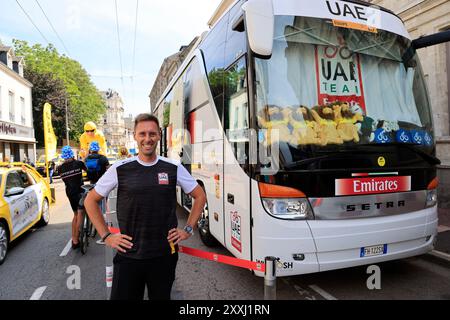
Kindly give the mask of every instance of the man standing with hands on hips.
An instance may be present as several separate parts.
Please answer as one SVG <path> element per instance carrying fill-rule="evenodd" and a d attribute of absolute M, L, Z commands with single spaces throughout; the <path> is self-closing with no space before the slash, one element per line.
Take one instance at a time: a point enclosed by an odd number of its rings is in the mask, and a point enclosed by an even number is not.
<path fill-rule="evenodd" d="M 150 300 L 168 300 L 175 277 L 175 271 L 178 258 L 177 248 L 178 243 L 190 237 L 205 205 L 206 197 L 203 190 L 180 163 L 157 155 L 155 150 L 161 138 L 158 118 L 150 114 L 140 114 L 135 118 L 134 137 L 139 147 L 139 156 L 117 161 L 101 178 L 85 200 L 85 207 L 92 222 L 98 231 L 106 245 L 118 251 L 114 259 L 114 270 L 111 300 L 123 299 L 142 300 L 146 285 Z M 117 186 L 117 217 L 121 234 L 110 234 L 98 204 Z M 186 194 L 190 194 L 195 201 L 185 227 L 179 229 L 176 214 L 176 185 L 180 186 Z"/>

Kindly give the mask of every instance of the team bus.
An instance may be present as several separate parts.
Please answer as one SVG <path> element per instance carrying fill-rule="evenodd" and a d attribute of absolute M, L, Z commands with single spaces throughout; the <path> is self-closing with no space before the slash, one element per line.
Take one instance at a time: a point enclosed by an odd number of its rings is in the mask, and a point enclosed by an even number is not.
<path fill-rule="evenodd" d="M 181 161 L 207 193 L 207 204 L 198 225 L 201 239 L 207 245 L 221 244 L 238 258 L 262 262 L 267 255 L 279 258 L 277 276 L 288 276 L 376 263 L 423 254 L 433 249 L 437 231 L 437 157 L 429 98 L 415 45 L 400 18 L 390 11 L 358 0 L 238 0 L 228 9 L 208 32 L 201 36 L 153 109 L 161 122 L 162 136 L 159 151 L 161 155 Z M 191 199 L 178 188 L 177 201 L 187 209 L 191 208 Z"/>

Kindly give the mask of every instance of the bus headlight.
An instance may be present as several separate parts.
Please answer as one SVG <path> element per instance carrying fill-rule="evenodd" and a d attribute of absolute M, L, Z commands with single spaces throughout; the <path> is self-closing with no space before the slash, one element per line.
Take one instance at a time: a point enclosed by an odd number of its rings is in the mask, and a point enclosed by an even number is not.
<path fill-rule="evenodd" d="M 437 201 L 437 190 L 435 189 L 431 190 L 427 190 L 427 194 L 426 207 L 432 207 L 436 205 Z"/>
<path fill-rule="evenodd" d="M 262 200 L 265 210 L 271 215 L 277 218 L 284 219 L 300 220 L 309 219 L 313 219 L 313 213 L 308 200 L 305 198 L 262 198 Z"/>

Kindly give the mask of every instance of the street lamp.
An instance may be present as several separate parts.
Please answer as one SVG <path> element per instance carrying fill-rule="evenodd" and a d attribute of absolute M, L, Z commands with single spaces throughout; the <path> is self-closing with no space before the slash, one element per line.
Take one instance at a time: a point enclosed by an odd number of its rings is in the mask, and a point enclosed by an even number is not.
<path fill-rule="evenodd" d="M 68 124 L 68 95 L 66 95 L 65 98 L 65 115 L 66 133 L 66 137 L 67 145 L 71 146 L 70 145 L 69 132 L 70 130 Z M 69 95 L 69 97 L 80 97 L 80 95 Z"/>
<path fill-rule="evenodd" d="M 66 95 L 65 102 L 65 114 L 66 130 L 66 135 L 67 145 L 71 146 L 70 145 L 69 135 L 68 118 L 68 104 L 67 97 Z"/>

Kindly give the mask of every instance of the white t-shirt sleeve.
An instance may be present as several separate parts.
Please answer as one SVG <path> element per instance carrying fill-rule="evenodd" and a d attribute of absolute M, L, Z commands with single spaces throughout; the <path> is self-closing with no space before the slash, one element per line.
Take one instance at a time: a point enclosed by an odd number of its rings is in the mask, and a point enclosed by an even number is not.
<path fill-rule="evenodd" d="M 197 186 L 198 184 L 196 181 L 189 173 L 183 165 L 179 164 L 178 166 L 177 173 L 177 185 L 178 185 L 183 189 L 184 193 L 188 194 L 192 192 Z"/>
<path fill-rule="evenodd" d="M 95 191 L 100 195 L 103 197 L 107 197 L 110 192 L 117 186 L 118 182 L 118 180 L 116 166 L 111 166 L 97 182 L 95 187 Z"/>

